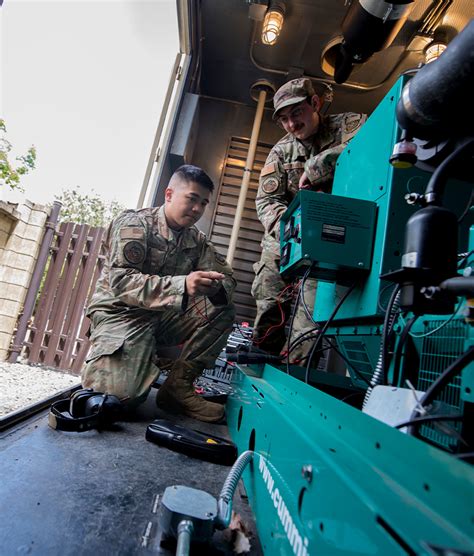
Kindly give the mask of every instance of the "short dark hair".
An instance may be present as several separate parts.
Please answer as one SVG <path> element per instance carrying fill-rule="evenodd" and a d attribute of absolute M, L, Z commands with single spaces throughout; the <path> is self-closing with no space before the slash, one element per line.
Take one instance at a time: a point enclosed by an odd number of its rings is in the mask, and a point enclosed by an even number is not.
<path fill-rule="evenodd" d="M 177 177 L 187 182 L 191 181 L 197 183 L 203 187 L 207 189 L 212 193 L 214 190 L 214 185 L 210 177 L 200 168 L 196 166 L 192 165 L 182 165 L 175 171 L 172 177 Z"/>

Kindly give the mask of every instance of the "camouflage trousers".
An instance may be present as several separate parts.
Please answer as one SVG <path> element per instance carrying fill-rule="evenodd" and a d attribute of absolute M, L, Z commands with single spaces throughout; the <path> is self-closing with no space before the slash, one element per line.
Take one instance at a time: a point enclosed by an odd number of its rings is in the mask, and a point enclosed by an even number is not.
<path fill-rule="evenodd" d="M 184 343 L 180 358 L 190 363 L 198 376 L 205 368 L 212 368 L 232 329 L 235 315 L 234 305 L 214 307 L 207 299 L 200 297 L 190 301 L 188 308 L 183 314 L 173 311 L 157 312 L 135 308 L 130 308 L 114 313 L 95 311 L 91 316 L 91 347 L 82 371 L 82 383 L 83 387 L 115 395 L 125 403 L 132 407 L 145 400 L 151 386 L 161 373 L 156 363 L 160 347 L 176 346 Z"/>
<path fill-rule="evenodd" d="M 280 257 L 271 253 L 263 251 L 261 260 L 253 266 L 256 274 L 252 287 L 252 294 L 256 302 L 257 310 L 254 326 L 254 342 L 260 348 L 272 354 L 277 355 L 286 350 L 303 334 L 314 328 L 314 323 L 307 317 L 301 300 L 298 304 L 292 326 L 291 337 L 288 342 L 285 331 L 285 326 L 289 320 L 292 306 L 291 291 L 283 292 L 294 280 L 286 280 L 279 274 Z M 309 278 L 305 281 L 304 294 L 304 300 L 311 316 L 313 313 L 317 282 L 314 278 Z M 313 337 L 292 349 L 290 353 L 290 361 L 297 362 L 304 359 L 309 353 L 314 342 Z"/>

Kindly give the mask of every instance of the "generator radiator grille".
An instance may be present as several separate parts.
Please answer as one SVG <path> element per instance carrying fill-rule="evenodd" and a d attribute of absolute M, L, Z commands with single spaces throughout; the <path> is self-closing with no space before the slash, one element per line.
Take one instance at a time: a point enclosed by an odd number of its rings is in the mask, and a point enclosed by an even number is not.
<path fill-rule="evenodd" d="M 454 362 L 464 351 L 467 332 L 467 328 L 461 319 L 457 319 L 445 325 L 442 329 L 423 338 L 421 343 L 420 366 L 417 389 L 425 392 L 448 366 Z M 460 440 L 461 423 L 453 422 L 445 422 L 437 425 L 431 424 L 420 427 L 420 435 L 430 441 L 448 450 L 455 450 Z M 459 374 L 440 392 L 435 401 L 442 405 L 442 413 L 462 413 L 464 405 L 460 395 L 461 385 L 461 378 Z M 424 323 L 424 334 L 428 334 L 442 325 L 446 320 L 429 320 Z"/>

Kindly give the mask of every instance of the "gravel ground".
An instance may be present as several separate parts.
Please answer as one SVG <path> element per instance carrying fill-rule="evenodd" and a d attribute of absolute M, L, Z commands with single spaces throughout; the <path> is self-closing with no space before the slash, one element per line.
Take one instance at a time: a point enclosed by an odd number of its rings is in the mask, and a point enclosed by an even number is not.
<path fill-rule="evenodd" d="M 44 399 L 52 395 L 57 392 L 80 383 L 80 377 L 55 370 L 37 366 L 31 366 L 24 364 L 13 364 L 4 362 L 0 362 L 0 417 L 28 406 Z"/>

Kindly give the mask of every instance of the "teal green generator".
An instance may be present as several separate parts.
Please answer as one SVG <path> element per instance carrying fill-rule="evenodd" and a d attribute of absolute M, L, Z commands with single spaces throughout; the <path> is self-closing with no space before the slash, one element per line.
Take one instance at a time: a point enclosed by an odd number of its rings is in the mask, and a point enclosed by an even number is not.
<path fill-rule="evenodd" d="M 370 270 L 376 219 L 376 202 L 310 191 L 300 191 L 282 217 L 280 225 L 280 236 L 282 240 L 280 271 L 282 275 L 291 274 L 303 274 L 311 266 L 310 275 L 323 280 L 349 279 Z"/>
<path fill-rule="evenodd" d="M 338 159 L 332 195 L 301 191 L 284 215 L 281 230 L 281 270 L 288 281 L 310 272 L 318 278 L 312 326 L 304 333 L 313 354 L 293 365 L 291 358 L 292 346 L 304 337 L 289 342 L 287 357 L 278 364 L 236 365 L 226 410 L 230 434 L 241 452 L 251 449 L 255 456 L 242 475 L 254 514 L 265 555 L 294 556 L 326 555 L 441 556 L 474 554 L 474 355 L 473 302 L 466 293 L 456 293 L 453 314 L 414 314 L 402 308 L 399 285 L 380 277 L 400 269 L 407 220 L 420 208 L 406 202 L 406 197 L 424 193 L 433 173 L 418 168 L 396 169 L 388 162 L 401 133 L 396 118 L 396 106 L 408 77 L 402 75 Z M 471 210 L 473 184 L 449 178 L 443 197 L 443 205 L 454 213 L 458 222 L 457 279 L 474 273 L 474 230 Z M 342 374 L 333 365 L 318 365 L 327 352 L 342 358 Z"/>

